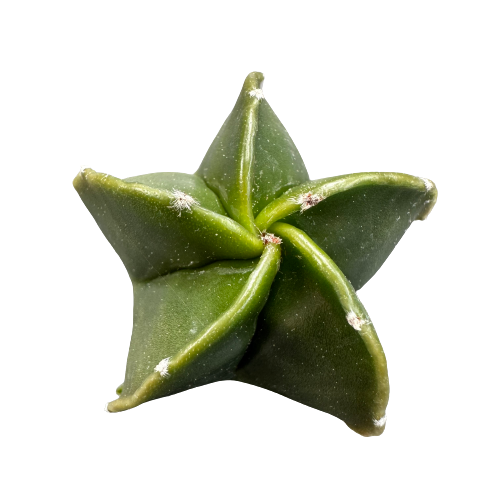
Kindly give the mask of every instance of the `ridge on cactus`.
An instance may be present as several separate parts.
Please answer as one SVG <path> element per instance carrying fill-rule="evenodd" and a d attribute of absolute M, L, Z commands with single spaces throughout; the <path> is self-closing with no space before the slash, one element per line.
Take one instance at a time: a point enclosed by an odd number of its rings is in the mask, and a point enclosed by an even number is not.
<path fill-rule="evenodd" d="M 108 412 L 124 411 L 148 401 L 216 381 L 231 379 L 256 385 L 336 416 L 361 435 L 380 435 L 385 427 L 389 388 L 386 359 L 370 317 L 355 293 L 375 274 L 413 221 L 426 219 L 437 199 L 437 191 L 432 181 L 404 174 L 372 172 L 342 175 L 312 181 L 294 143 L 262 94 L 263 74 L 255 72 L 248 75 L 236 103 L 195 174 L 171 173 L 146 174 L 122 180 L 84 168 L 75 178 L 74 187 L 130 274 L 134 292 L 134 323 L 124 382 L 117 390 L 118 398 L 105 406 Z"/>

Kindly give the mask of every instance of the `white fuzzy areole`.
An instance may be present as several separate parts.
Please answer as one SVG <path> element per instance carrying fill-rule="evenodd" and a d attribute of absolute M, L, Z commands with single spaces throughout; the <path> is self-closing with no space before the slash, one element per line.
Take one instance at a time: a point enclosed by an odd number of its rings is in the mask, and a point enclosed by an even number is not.
<path fill-rule="evenodd" d="M 256 98 L 258 100 L 264 99 L 264 94 L 262 89 L 255 89 L 248 92 L 248 94 L 252 97 Z"/>
<path fill-rule="evenodd" d="M 189 195 L 181 191 L 173 189 L 172 193 L 175 198 L 172 203 L 173 204 L 169 207 L 179 211 L 178 217 L 180 217 L 183 210 L 188 210 L 186 211 L 191 212 L 191 207 L 199 205 L 199 203 L 196 199 Z"/>
<path fill-rule="evenodd" d="M 266 245 L 270 243 L 275 244 L 280 244 L 282 243 L 282 239 L 278 237 L 271 233 L 265 233 L 265 232 L 261 234 L 261 240 L 263 241 L 264 245 Z"/>
<path fill-rule="evenodd" d="M 165 378 L 169 376 L 168 368 L 169 366 L 170 361 L 170 357 L 169 357 L 160 361 L 153 371 L 155 371 L 159 373 L 161 377 Z"/>
<path fill-rule="evenodd" d="M 387 415 L 385 413 L 383 417 L 382 417 L 378 420 L 373 420 L 373 424 L 377 427 L 381 427 L 385 425 L 387 419 Z"/>
<path fill-rule="evenodd" d="M 311 208 L 315 206 L 319 203 L 324 200 L 324 196 L 320 194 L 314 194 L 311 192 L 306 192 L 308 193 L 303 193 L 292 199 L 293 202 L 301 205 L 300 213 L 302 213 L 306 210 Z"/>
<path fill-rule="evenodd" d="M 357 315 L 354 311 L 350 311 L 346 316 L 347 321 L 355 330 L 360 331 L 362 327 L 366 322 L 366 321 L 359 317 Z"/>
<path fill-rule="evenodd" d="M 420 178 L 424 183 L 426 190 L 429 191 L 433 189 L 433 184 L 429 179 L 425 178 Z"/>

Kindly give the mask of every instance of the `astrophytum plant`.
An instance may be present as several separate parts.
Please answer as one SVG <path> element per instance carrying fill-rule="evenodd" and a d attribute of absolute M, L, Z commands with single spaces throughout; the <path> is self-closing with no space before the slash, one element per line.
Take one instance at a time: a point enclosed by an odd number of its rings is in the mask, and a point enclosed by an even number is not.
<path fill-rule="evenodd" d="M 356 173 L 311 181 L 299 152 L 264 97 L 262 73 L 251 73 L 246 79 L 235 106 L 216 137 L 196 173 L 152 173 L 122 180 L 84 168 L 73 181 L 76 190 L 126 267 L 134 288 L 133 330 L 124 382 L 117 390 L 119 397 L 105 407 L 110 413 L 127 410 L 145 402 L 216 381 L 237 380 L 265 388 L 335 416 L 361 435 L 379 435 L 384 431 L 389 390 L 386 359 L 372 322 L 355 293 L 375 274 L 413 221 L 425 219 L 436 201 L 437 190 L 430 180 L 399 173 Z"/>

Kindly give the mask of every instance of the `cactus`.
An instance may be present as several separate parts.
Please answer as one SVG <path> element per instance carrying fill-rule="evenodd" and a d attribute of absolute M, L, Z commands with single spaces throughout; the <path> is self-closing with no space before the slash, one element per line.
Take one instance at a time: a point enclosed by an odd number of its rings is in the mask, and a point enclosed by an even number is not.
<path fill-rule="evenodd" d="M 75 188 L 107 239 L 121 258 L 132 281 L 134 293 L 133 329 L 124 382 L 117 390 L 118 398 L 107 405 L 109 413 L 127 410 L 145 402 L 216 381 L 231 379 L 260 386 L 335 416 L 361 435 L 380 435 L 384 430 L 389 388 L 385 356 L 370 318 L 355 293 L 375 274 L 413 221 L 425 219 L 436 201 L 437 191 L 432 181 L 398 173 L 358 173 L 311 181 L 299 152 L 262 93 L 263 74 L 251 73 L 246 79 L 235 106 L 216 137 L 195 174 L 169 173 L 146 174 L 122 180 L 84 168 L 74 180 Z"/>

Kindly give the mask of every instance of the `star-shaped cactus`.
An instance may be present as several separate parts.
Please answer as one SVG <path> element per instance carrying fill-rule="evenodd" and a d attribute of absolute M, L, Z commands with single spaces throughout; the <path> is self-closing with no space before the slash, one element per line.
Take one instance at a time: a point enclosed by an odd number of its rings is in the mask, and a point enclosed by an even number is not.
<path fill-rule="evenodd" d="M 126 267 L 134 287 L 134 315 L 133 330 L 124 383 L 116 390 L 120 397 L 107 405 L 108 412 L 124 411 L 151 400 L 220 380 L 234 379 L 262 387 L 336 416 L 361 435 L 378 435 L 384 431 L 389 388 L 385 356 L 370 318 L 355 293 L 375 274 L 413 221 L 425 219 L 436 201 L 437 191 L 432 181 L 398 173 L 358 173 L 311 181 L 298 150 L 263 96 L 261 72 L 248 75 L 235 105 L 195 174 L 155 173 L 122 180 L 87 169 L 81 171 L 74 180 L 76 190 Z"/>

